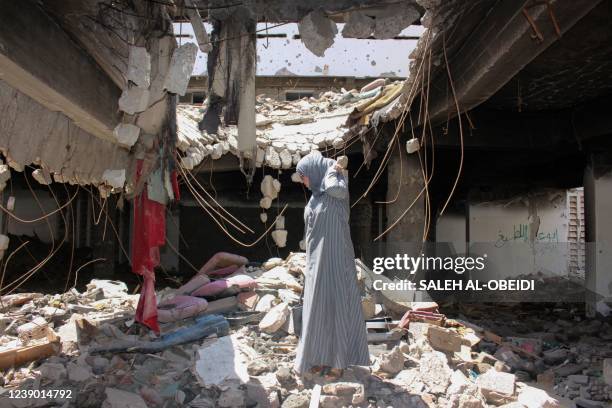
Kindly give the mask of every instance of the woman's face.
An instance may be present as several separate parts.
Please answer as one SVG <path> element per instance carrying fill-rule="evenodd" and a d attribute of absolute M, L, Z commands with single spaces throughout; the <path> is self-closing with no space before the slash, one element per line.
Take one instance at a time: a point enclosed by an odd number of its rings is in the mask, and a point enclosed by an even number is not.
<path fill-rule="evenodd" d="M 309 188 L 309 184 L 310 182 L 308 177 L 303 175 L 300 175 L 301 180 L 304 185 L 308 188 Z"/>

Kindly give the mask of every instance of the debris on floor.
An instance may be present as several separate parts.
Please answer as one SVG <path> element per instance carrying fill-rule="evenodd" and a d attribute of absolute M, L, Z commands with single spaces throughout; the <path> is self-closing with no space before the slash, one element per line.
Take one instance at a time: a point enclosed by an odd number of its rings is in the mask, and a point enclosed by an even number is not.
<path fill-rule="evenodd" d="M 92 280 L 83 293 L 73 289 L 58 295 L 22 293 L 2 297 L 0 320 L 0 407 L 54 406 L 71 407 L 358 407 L 487 407 L 491 406 L 539 408 L 570 407 L 605 407 L 612 395 L 612 326 L 607 319 L 587 319 L 575 305 L 454 305 L 452 314 L 434 302 L 413 302 L 402 316 L 385 308 L 376 293 L 363 293 L 363 307 L 366 314 L 372 366 L 352 366 L 336 379 L 308 373 L 298 378 L 292 371 L 300 326 L 299 308 L 306 264 L 305 253 L 291 253 L 286 259 L 272 258 L 260 265 L 231 254 L 218 254 L 197 275 L 178 288 L 158 290 L 161 336 L 157 335 L 133 322 L 138 295 L 131 295 L 123 282 Z M 72 398 L 59 394 L 33 399 L 10 399 L 9 390 L 70 390 Z"/>

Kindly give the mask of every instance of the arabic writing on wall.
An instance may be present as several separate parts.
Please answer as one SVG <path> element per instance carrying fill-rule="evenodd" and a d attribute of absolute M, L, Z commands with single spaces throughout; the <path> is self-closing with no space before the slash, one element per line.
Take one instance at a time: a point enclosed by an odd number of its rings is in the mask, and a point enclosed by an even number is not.
<path fill-rule="evenodd" d="M 499 230 L 497 239 L 495 243 L 495 247 L 499 248 L 503 246 L 508 242 L 530 242 L 530 233 L 528 224 L 514 224 L 512 232 L 508 233 L 505 233 L 501 230 Z M 536 234 L 534 238 L 534 243 L 559 244 L 559 238 L 558 229 L 554 228 L 553 230 L 547 231 L 541 231 Z"/>

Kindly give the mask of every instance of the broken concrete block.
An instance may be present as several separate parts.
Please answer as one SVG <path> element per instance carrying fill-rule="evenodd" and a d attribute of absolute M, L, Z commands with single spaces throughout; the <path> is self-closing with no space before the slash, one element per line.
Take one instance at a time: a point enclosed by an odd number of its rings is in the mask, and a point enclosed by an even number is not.
<path fill-rule="evenodd" d="M 148 106 L 150 95 L 150 93 L 148 89 L 137 87 L 131 87 L 123 91 L 119 100 L 119 109 L 124 112 L 132 115 L 136 113 L 142 112 L 146 110 Z"/>
<path fill-rule="evenodd" d="M 427 334 L 429 342 L 434 349 L 437 350 L 449 352 L 461 352 L 462 337 L 454 330 L 437 326 L 430 325 Z"/>
<path fill-rule="evenodd" d="M 276 231 L 272 231 L 271 235 L 276 245 L 280 248 L 284 248 L 286 245 L 288 232 L 285 230 L 274 230 Z"/>
<path fill-rule="evenodd" d="M 562 407 L 558 400 L 550 396 L 546 391 L 533 387 L 529 386 L 525 386 L 521 391 L 518 396 L 518 402 L 522 404 L 528 408 L 557 408 Z"/>
<path fill-rule="evenodd" d="M 17 327 L 16 331 L 19 339 L 21 340 L 23 344 L 27 344 L 29 341 L 42 338 L 46 336 L 48 328 L 48 322 L 44 318 L 39 316 L 34 319 L 30 322 L 21 325 Z"/>
<path fill-rule="evenodd" d="M 102 405 L 105 408 L 147 408 L 147 405 L 140 395 L 130 392 L 122 390 L 115 388 L 106 388 L 105 390 L 106 398 Z"/>
<path fill-rule="evenodd" d="M 394 37 L 399 35 L 403 29 L 409 26 L 417 20 L 421 16 L 418 10 L 408 3 L 409 4 L 397 3 L 399 4 L 389 6 L 382 12 L 376 15 L 374 31 L 374 37 L 378 39 L 391 39 Z"/>
<path fill-rule="evenodd" d="M 255 379 L 251 379 L 246 385 L 247 397 L 251 400 L 257 403 L 257 407 L 264 408 L 276 408 L 280 407 L 280 403 L 278 399 L 278 392 L 280 389 L 280 385 L 274 373 L 267 373 L 267 374 L 260 376 Z"/>
<path fill-rule="evenodd" d="M 245 406 L 245 396 L 243 391 L 236 387 L 229 387 L 221 393 L 217 401 L 217 406 L 223 408 L 229 408 L 240 407 Z"/>
<path fill-rule="evenodd" d="M 273 199 L 277 198 L 278 194 L 278 190 L 275 188 L 274 183 L 274 178 L 270 175 L 266 175 L 263 179 L 260 185 L 260 189 L 263 196 L 266 197 Z"/>
<path fill-rule="evenodd" d="M 3 165 L 0 165 L 0 184 L 4 184 L 9 180 L 11 175 L 9 166 L 5 164 L 1 164 Z"/>
<path fill-rule="evenodd" d="M 374 371 L 387 373 L 393 375 L 397 374 L 404 369 L 404 357 L 401 352 L 400 348 L 396 346 L 390 352 L 381 354 L 376 361 L 374 367 Z"/>
<path fill-rule="evenodd" d="M 214 160 L 216 160 L 222 157 L 223 155 L 223 147 L 222 143 L 216 143 L 211 147 L 213 147 L 213 151 L 211 154 L 211 158 Z"/>
<path fill-rule="evenodd" d="M 299 245 L 300 250 L 305 251 L 306 249 L 306 244 L 305 240 L 300 240 Z"/>
<path fill-rule="evenodd" d="M 41 184 L 43 185 L 47 185 L 51 184 L 53 180 L 52 179 L 51 175 L 47 170 L 43 169 L 37 169 L 32 172 L 32 177 Z"/>
<path fill-rule="evenodd" d="M 323 385 L 323 393 L 336 396 L 342 398 L 343 400 L 339 406 L 350 405 L 359 405 L 365 401 L 365 392 L 363 384 L 347 382 L 337 382 Z"/>
<path fill-rule="evenodd" d="M 355 38 L 362 39 L 369 38 L 372 34 L 374 30 L 375 23 L 374 19 L 371 18 L 362 12 L 358 11 L 348 12 L 348 17 L 345 25 L 342 31 L 342 36 L 345 38 Z"/>
<path fill-rule="evenodd" d="M 202 52 L 207 53 L 211 51 L 213 47 L 208 34 L 206 31 L 202 18 L 193 0 L 185 0 L 185 12 L 189 19 L 193 29 L 194 34 L 198 43 L 199 48 Z"/>
<path fill-rule="evenodd" d="M 198 48 L 199 47 L 192 43 L 186 43 L 175 49 L 171 59 L 170 66 L 164 82 L 164 89 L 171 93 L 177 94 L 182 96 L 186 93 L 189 80 L 192 74 L 196 58 Z"/>
<path fill-rule="evenodd" d="M 115 137 L 118 144 L 125 147 L 130 147 L 134 145 L 138 139 L 141 130 L 138 126 L 131 124 L 123 123 L 119 123 L 115 128 L 113 133 Z"/>
<path fill-rule="evenodd" d="M 24 165 L 14 160 L 10 157 L 7 157 L 7 163 L 9 167 L 18 172 L 23 172 L 24 170 Z"/>
<path fill-rule="evenodd" d="M 263 164 L 265 157 L 265 150 L 262 149 L 258 147 L 256 153 L 256 167 L 261 167 L 262 163 Z"/>
<path fill-rule="evenodd" d="M 267 213 L 263 212 L 260 215 L 260 221 L 261 219 L 262 223 L 266 223 L 268 219 L 268 217 Z"/>
<path fill-rule="evenodd" d="M 142 88 L 149 88 L 150 84 L 151 64 L 151 57 L 145 47 L 130 46 L 128 60 L 127 79 Z"/>
<path fill-rule="evenodd" d="M 335 23 L 330 19 L 326 15 L 323 11 L 319 9 L 311 12 L 302 19 L 298 24 L 298 29 L 300 37 L 307 49 L 317 56 L 322 57 L 327 49 L 333 44 L 336 35 L 338 31 Z"/>
<path fill-rule="evenodd" d="M 476 383 L 481 389 L 481 391 L 487 402 L 498 405 L 505 402 L 514 395 L 516 378 L 514 374 L 499 372 L 495 370 L 489 370 L 477 378 Z"/>
<path fill-rule="evenodd" d="M 408 154 L 411 154 L 417 152 L 420 148 L 420 144 L 418 139 L 416 138 L 410 138 L 406 143 L 406 150 Z"/>
<path fill-rule="evenodd" d="M 5 251 L 7 250 L 10 242 L 10 238 L 8 236 L 1 234 L 0 235 L 0 250 Z"/>
<path fill-rule="evenodd" d="M 276 257 L 272 258 L 270 258 L 266 261 L 264 262 L 262 266 L 265 270 L 269 270 L 278 266 L 281 266 L 283 263 L 283 259 Z"/>
<path fill-rule="evenodd" d="M 287 319 L 289 315 L 289 306 L 285 303 L 280 303 L 272 308 L 264 317 L 259 324 L 259 328 L 263 331 L 270 334 L 274 333 L 281 328 Z"/>
<path fill-rule="evenodd" d="M 270 146 L 266 148 L 265 159 L 265 163 L 270 167 L 275 169 L 279 169 L 281 166 L 281 159 L 278 152 L 271 146 Z"/>
<path fill-rule="evenodd" d="M 276 299 L 274 295 L 270 294 L 266 294 L 259 300 L 256 306 L 255 310 L 259 312 L 268 312 L 273 306 Z"/>
<path fill-rule="evenodd" d="M 445 393 L 450 383 L 450 380 L 453 372 L 449 366 L 446 356 L 442 353 L 438 351 L 434 351 L 429 353 L 424 353 L 421 357 L 421 363 L 419 367 L 419 371 L 421 376 L 421 381 L 426 385 L 428 392 L 436 394 L 441 394 Z"/>
<path fill-rule="evenodd" d="M 279 153 L 279 157 L 281 162 L 281 168 L 283 169 L 287 169 L 291 167 L 292 163 L 292 156 L 286 148 Z"/>
<path fill-rule="evenodd" d="M 102 180 L 108 185 L 114 188 L 122 188 L 124 185 L 126 180 L 125 169 L 121 169 L 115 170 L 108 169 L 104 171 L 102 176 Z"/>
<path fill-rule="evenodd" d="M 270 208 L 272 203 L 272 199 L 269 197 L 262 197 L 264 198 L 260 199 L 260 207 L 264 209 L 268 209 Z"/>
<path fill-rule="evenodd" d="M 259 301 L 259 295 L 255 292 L 243 292 L 238 294 L 237 298 L 238 304 L 239 309 L 247 311 L 251 311 L 254 310 Z"/>

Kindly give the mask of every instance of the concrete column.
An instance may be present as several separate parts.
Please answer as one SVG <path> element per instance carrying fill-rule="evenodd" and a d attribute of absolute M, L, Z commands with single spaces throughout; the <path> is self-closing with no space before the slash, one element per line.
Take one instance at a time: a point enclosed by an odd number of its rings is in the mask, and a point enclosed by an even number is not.
<path fill-rule="evenodd" d="M 393 224 L 405 211 L 415 199 L 424 187 L 424 182 L 418 157 L 416 154 L 408 155 L 404 153 L 401 158 L 397 155 L 393 155 L 388 165 L 388 178 L 387 201 L 391 201 L 396 197 L 399 185 L 401 189 L 396 201 L 387 205 L 387 226 Z M 423 230 L 425 220 L 424 205 L 424 193 L 399 222 L 386 236 L 387 248 L 394 253 L 400 250 L 414 256 L 420 255 L 422 246 Z"/>
<path fill-rule="evenodd" d="M 350 222 L 351 234 L 355 251 L 355 256 L 363 260 L 367 265 L 371 265 L 373 253 L 373 243 L 372 228 L 373 216 L 372 205 L 370 201 L 362 200 L 351 210 Z"/>
<path fill-rule="evenodd" d="M 587 309 L 590 314 L 594 314 L 594 304 L 602 298 L 612 299 L 612 242 L 612 192 L 612 157 L 594 156 L 585 170 L 584 179 L 584 193 L 586 234 L 585 238 L 586 244 L 586 264 L 585 273 L 587 293 Z"/>

